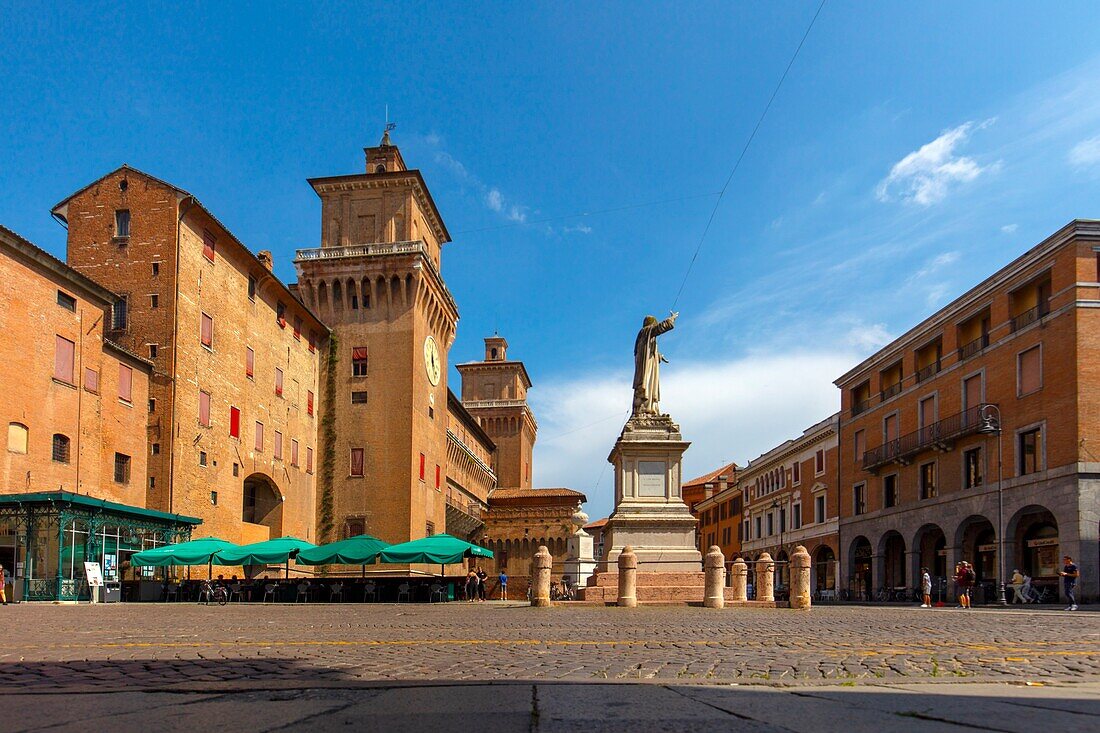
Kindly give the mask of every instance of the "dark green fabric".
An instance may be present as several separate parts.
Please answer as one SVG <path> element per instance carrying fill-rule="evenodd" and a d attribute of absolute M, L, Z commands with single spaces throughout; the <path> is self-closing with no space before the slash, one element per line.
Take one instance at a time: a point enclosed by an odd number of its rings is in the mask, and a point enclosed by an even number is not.
<path fill-rule="evenodd" d="M 215 564 L 227 566 L 248 565 L 262 565 L 282 563 L 295 556 L 300 551 L 316 547 L 314 544 L 294 537 L 283 537 L 262 542 L 226 549 L 215 554 L 213 560 Z"/>
<path fill-rule="evenodd" d="M 219 551 L 237 548 L 235 544 L 216 538 L 203 538 L 187 542 L 163 546 L 136 553 L 130 557 L 131 564 L 135 566 L 181 566 L 206 565 L 211 562 L 212 557 Z"/>
<path fill-rule="evenodd" d="M 463 558 L 472 557 L 494 558 L 491 551 L 447 534 L 440 534 L 388 547 L 380 553 L 379 558 L 382 563 L 414 563 L 453 564 L 462 562 Z"/>
<path fill-rule="evenodd" d="M 388 547 L 388 544 L 374 537 L 364 534 L 336 542 L 301 551 L 295 561 L 300 564 L 313 565 L 335 564 L 360 565 L 373 563 L 381 551 Z"/>

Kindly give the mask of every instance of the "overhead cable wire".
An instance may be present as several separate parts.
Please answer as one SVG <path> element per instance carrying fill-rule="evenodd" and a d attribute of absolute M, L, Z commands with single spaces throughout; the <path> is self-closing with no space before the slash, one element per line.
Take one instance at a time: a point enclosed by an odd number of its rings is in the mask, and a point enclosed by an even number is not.
<path fill-rule="evenodd" d="M 672 305 L 673 312 L 689 278 L 702 246 L 709 232 L 723 198 L 738 169 L 770 109 L 822 10 L 827 0 L 822 0 L 785 69 L 774 89 L 757 122 L 745 144 L 722 188 L 715 203 Z"/>

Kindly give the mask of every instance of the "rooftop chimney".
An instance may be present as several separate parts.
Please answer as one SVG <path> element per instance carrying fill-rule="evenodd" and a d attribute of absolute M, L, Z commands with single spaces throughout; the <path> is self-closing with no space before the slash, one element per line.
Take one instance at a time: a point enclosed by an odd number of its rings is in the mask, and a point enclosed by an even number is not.
<path fill-rule="evenodd" d="M 269 271 L 273 271 L 273 258 L 271 252 L 266 250 L 262 250 L 257 253 L 257 258 Z"/>

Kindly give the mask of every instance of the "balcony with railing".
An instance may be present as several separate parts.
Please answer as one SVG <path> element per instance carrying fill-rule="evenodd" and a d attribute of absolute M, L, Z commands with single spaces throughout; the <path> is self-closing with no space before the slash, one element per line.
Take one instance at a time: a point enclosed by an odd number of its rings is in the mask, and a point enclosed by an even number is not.
<path fill-rule="evenodd" d="M 500 400 L 467 400 L 462 403 L 466 410 L 492 408 L 499 408 L 522 407 L 527 405 L 526 400 L 512 399 L 504 399 Z"/>
<path fill-rule="evenodd" d="M 916 380 L 918 383 L 926 380 L 938 373 L 941 369 L 941 360 L 937 358 L 935 361 L 920 369 L 916 373 Z"/>
<path fill-rule="evenodd" d="M 1011 329 L 1014 333 L 1038 321 L 1049 313 L 1049 301 L 1043 299 L 1039 304 L 1032 308 L 1019 314 L 1011 319 Z"/>
<path fill-rule="evenodd" d="M 380 243 L 362 244 L 339 247 L 326 247 L 296 250 L 295 261 L 306 261 L 336 259 L 354 257 L 420 253 L 425 255 L 429 254 L 423 241 L 419 240 L 388 243 Z"/>
<path fill-rule="evenodd" d="M 981 424 L 981 417 L 988 404 L 983 403 L 950 416 L 864 452 L 862 464 L 864 470 L 874 472 L 879 468 L 890 463 L 908 464 L 915 455 L 930 449 L 950 450 L 954 442 L 960 438 L 977 433 Z"/>
<path fill-rule="evenodd" d="M 958 349 L 959 361 L 965 360 L 978 353 L 989 345 L 989 334 L 984 332 L 981 336 L 965 344 Z"/>
<path fill-rule="evenodd" d="M 851 411 L 853 416 L 860 414 L 870 408 L 872 404 L 872 399 L 868 397 L 862 400 L 857 401 L 853 403 Z"/>
<path fill-rule="evenodd" d="M 880 394 L 881 396 L 881 401 L 885 401 L 890 398 L 898 394 L 902 391 L 902 382 L 899 381 L 883 389 Z"/>

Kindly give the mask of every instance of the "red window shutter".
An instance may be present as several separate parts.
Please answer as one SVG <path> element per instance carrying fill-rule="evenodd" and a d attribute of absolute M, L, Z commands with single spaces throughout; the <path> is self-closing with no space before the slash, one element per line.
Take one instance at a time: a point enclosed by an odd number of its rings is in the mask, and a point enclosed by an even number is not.
<path fill-rule="evenodd" d="M 74 380 L 74 369 L 75 343 L 58 335 L 56 338 L 54 378 L 67 383 L 72 384 Z"/>
<path fill-rule="evenodd" d="M 210 426 L 211 422 L 210 417 L 210 409 L 211 405 L 210 400 L 210 396 L 207 392 L 200 391 L 199 400 L 199 423 L 203 426 Z"/>
<path fill-rule="evenodd" d="M 299 463 L 299 444 L 297 440 L 293 439 L 292 440 L 291 461 L 291 465 L 297 467 Z"/>
<path fill-rule="evenodd" d="M 203 254 L 209 261 L 213 262 L 215 258 L 215 247 L 216 239 L 212 233 L 208 231 L 204 231 L 203 238 Z"/>
<path fill-rule="evenodd" d="M 282 449 L 283 437 L 281 431 L 275 431 L 274 436 L 274 440 L 273 455 L 275 459 L 282 459 Z"/>
<path fill-rule="evenodd" d="M 248 347 L 246 350 L 246 377 L 252 378 L 254 374 L 254 352 L 252 348 Z"/>
<path fill-rule="evenodd" d="M 865 432 L 862 430 L 857 430 L 854 435 L 854 457 L 856 461 L 861 461 L 865 450 Z"/>
<path fill-rule="evenodd" d="M 1018 378 L 1020 395 L 1026 395 L 1039 389 L 1042 385 L 1040 347 L 1036 346 L 1020 354 L 1018 358 L 1019 362 L 1019 374 Z"/>
<path fill-rule="evenodd" d="M 307 392 L 307 412 L 311 417 L 314 413 L 314 394 L 311 390 Z"/>
<path fill-rule="evenodd" d="M 262 423 L 256 421 L 255 434 L 255 451 L 262 451 L 264 442 L 264 427 Z"/>
<path fill-rule="evenodd" d="M 127 402 L 132 401 L 132 370 L 130 367 L 120 364 L 119 377 L 119 398 Z"/>
<path fill-rule="evenodd" d="M 884 422 L 885 430 L 885 440 L 890 441 L 894 440 L 898 437 L 897 428 L 897 415 L 891 415 L 886 417 Z"/>
<path fill-rule="evenodd" d="M 930 397 L 920 401 L 920 421 L 921 427 L 928 427 L 935 422 L 935 399 Z"/>
<path fill-rule="evenodd" d="M 441 474 L 441 467 L 437 464 L 435 468 L 435 488 L 440 488 Z"/>
<path fill-rule="evenodd" d="M 293 334 L 294 338 L 300 340 L 303 322 L 301 317 L 295 316 L 293 323 Z"/>
<path fill-rule="evenodd" d="M 282 396 L 283 392 L 283 370 L 280 368 L 276 368 L 275 373 L 275 394 L 278 396 Z"/>
<path fill-rule="evenodd" d="M 350 475 L 358 477 L 364 475 L 364 449 L 360 448 L 351 448 Z"/>
<path fill-rule="evenodd" d="M 308 474 L 313 472 L 313 447 L 307 447 L 306 452 L 306 470 Z"/>
<path fill-rule="evenodd" d="M 239 439 L 240 435 L 240 415 L 241 417 L 240 409 L 236 407 L 230 407 L 230 436 Z"/>
<path fill-rule="evenodd" d="M 201 325 L 200 336 L 201 344 L 208 347 L 212 346 L 212 329 L 213 331 L 212 317 L 204 313 L 201 315 Z"/>
<path fill-rule="evenodd" d="M 310 329 L 308 337 L 308 347 L 310 352 L 314 352 L 316 348 L 316 332 Z"/>
<path fill-rule="evenodd" d="M 99 389 L 99 372 L 93 369 L 85 368 L 84 386 L 87 391 L 94 393 L 98 393 Z"/>
<path fill-rule="evenodd" d="M 361 361 L 367 359 L 367 347 L 354 347 L 353 350 L 352 357 L 353 361 Z"/>
<path fill-rule="evenodd" d="M 422 452 L 419 456 L 419 480 L 425 480 L 425 456 Z"/>

